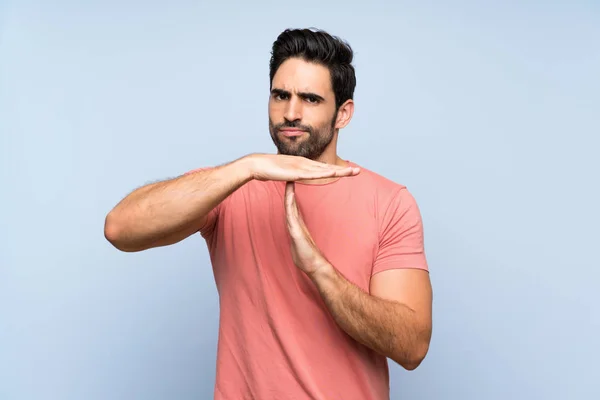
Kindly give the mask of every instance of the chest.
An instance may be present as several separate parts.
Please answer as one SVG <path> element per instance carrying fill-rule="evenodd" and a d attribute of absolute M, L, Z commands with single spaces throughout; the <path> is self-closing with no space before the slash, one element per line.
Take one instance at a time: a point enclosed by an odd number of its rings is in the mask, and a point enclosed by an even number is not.
<path fill-rule="evenodd" d="M 254 276 L 266 276 L 280 281 L 297 272 L 291 256 L 289 235 L 287 229 L 284 202 L 284 185 L 272 187 L 256 187 L 236 192 L 229 201 L 219 217 L 219 241 L 228 249 L 223 253 L 227 259 L 221 261 L 223 272 L 235 273 L 238 278 L 250 279 Z M 371 272 L 378 247 L 378 231 L 373 209 L 368 197 L 350 193 L 325 191 L 321 193 L 306 193 L 301 187 L 296 189 L 296 197 L 300 212 L 311 236 L 320 250 L 341 274 L 364 290 L 368 291 Z"/>

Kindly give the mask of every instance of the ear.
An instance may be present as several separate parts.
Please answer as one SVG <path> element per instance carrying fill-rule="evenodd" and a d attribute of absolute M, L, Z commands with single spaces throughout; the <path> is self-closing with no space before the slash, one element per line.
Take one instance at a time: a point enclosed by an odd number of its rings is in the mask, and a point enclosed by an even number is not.
<path fill-rule="evenodd" d="M 348 99 L 347 101 L 340 106 L 337 117 L 335 125 L 335 129 L 342 129 L 348 125 L 353 115 L 354 109 L 354 103 L 352 99 Z"/>

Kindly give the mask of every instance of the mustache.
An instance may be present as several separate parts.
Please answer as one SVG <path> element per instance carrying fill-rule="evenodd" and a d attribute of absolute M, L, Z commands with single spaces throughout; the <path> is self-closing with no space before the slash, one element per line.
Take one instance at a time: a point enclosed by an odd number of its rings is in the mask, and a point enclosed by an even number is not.
<path fill-rule="evenodd" d="M 273 125 L 273 129 L 279 130 L 283 128 L 293 128 L 306 131 L 308 132 L 312 132 L 312 127 L 307 125 L 304 125 L 297 121 L 285 121 L 285 122 L 278 124 Z"/>

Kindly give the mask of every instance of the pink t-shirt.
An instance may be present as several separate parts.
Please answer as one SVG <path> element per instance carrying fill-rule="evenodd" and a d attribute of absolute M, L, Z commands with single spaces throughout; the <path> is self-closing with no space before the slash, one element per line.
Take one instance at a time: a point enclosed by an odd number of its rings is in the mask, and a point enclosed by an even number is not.
<path fill-rule="evenodd" d="M 316 399 L 373 400 L 389 399 L 388 359 L 355 341 L 336 324 L 312 281 L 294 265 L 290 251 L 290 243 L 285 220 L 284 200 L 285 182 L 271 181 L 250 181 L 227 198 L 211 212 L 207 221 L 200 231 L 208 246 L 220 302 L 220 320 L 216 369 L 215 400 L 293 400 Z M 360 174 L 324 184 L 295 184 L 296 199 L 305 222 L 314 240 L 326 257 L 340 273 L 367 293 L 372 274 L 394 268 L 413 268 L 428 269 L 424 248 L 421 216 L 415 200 L 406 188 L 362 167 Z"/>

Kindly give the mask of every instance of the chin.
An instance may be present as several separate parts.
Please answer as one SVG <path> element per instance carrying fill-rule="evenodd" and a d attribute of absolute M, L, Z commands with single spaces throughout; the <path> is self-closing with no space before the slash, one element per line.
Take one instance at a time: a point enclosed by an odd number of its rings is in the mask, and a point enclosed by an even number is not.
<path fill-rule="evenodd" d="M 300 156 L 301 154 L 301 152 L 296 149 L 282 148 L 280 148 L 279 153 L 283 155 L 296 156 Z"/>

